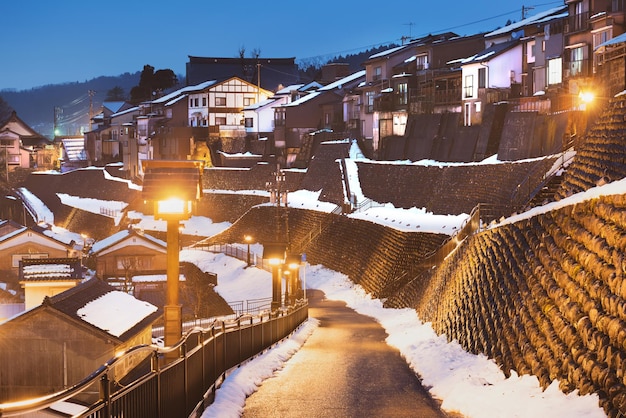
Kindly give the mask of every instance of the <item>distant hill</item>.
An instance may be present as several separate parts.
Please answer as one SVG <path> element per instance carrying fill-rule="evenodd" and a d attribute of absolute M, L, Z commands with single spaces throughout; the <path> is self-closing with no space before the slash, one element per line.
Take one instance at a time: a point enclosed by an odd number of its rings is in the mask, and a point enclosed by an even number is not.
<path fill-rule="evenodd" d="M 115 87 L 121 87 L 128 98 L 131 89 L 139 84 L 141 70 L 134 73 L 125 73 L 116 77 L 110 76 L 102 76 L 83 82 L 48 85 L 25 90 L 0 90 L 0 96 L 9 106 L 15 110 L 20 118 L 39 133 L 51 139 L 54 137 L 54 128 L 55 112 L 58 113 L 59 129 L 59 135 L 76 135 L 89 128 L 89 113 L 90 101 L 94 113 L 99 111 L 108 92 Z M 363 62 L 372 55 L 395 45 L 385 45 L 358 53 L 323 60 L 300 62 L 300 73 L 302 82 L 306 82 L 320 79 L 320 67 L 327 63 L 348 63 L 352 72 L 361 71 Z M 185 80 L 185 75 L 177 75 L 181 84 L 176 88 L 183 87 Z M 94 92 L 90 98 L 90 91 Z"/>
<path fill-rule="evenodd" d="M 140 71 L 133 74 L 126 73 L 116 77 L 104 76 L 83 82 L 48 85 L 27 90 L 0 90 L 0 96 L 16 111 L 18 116 L 39 133 L 49 138 L 53 138 L 53 133 L 55 114 L 55 108 L 59 108 L 60 135 L 74 135 L 80 132 L 80 127 L 89 127 L 89 108 L 90 98 L 89 91 L 93 91 L 92 106 L 95 113 L 99 111 L 108 91 L 117 86 L 121 87 L 128 96 L 131 88 L 139 83 Z"/>

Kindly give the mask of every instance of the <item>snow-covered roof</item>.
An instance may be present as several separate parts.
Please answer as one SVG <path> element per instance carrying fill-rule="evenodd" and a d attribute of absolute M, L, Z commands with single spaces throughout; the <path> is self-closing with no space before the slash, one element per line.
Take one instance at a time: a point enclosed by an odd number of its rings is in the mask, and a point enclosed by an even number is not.
<path fill-rule="evenodd" d="M 626 42 L 626 33 L 624 33 L 613 38 L 597 46 L 595 50 L 601 49 L 600 48 L 621 43 Z"/>
<path fill-rule="evenodd" d="M 281 106 L 285 107 L 289 107 L 301 105 L 301 104 L 306 102 L 320 95 L 321 94 L 318 90 L 318 92 L 313 92 L 306 95 L 290 103 L 284 104 Z"/>
<path fill-rule="evenodd" d="M 87 158 L 84 147 L 84 137 L 76 137 L 72 138 L 66 138 L 62 139 L 62 144 L 66 154 L 69 161 L 86 161 Z"/>
<path fill-rule="evenodd" d="M 495 44 L 484 50 L 474 55 L 462 60 L 462 64 L 468 64 L 473 63 L 484 62 L 497 56 L 507 51 L 511 48 L 520 43 L 518 39 L 505 42 Z"/>
<path fill-rule="evenodd" d="M 199 84 L 190 86 L 187 86 L 165 95 L 150 102 L 153 103 L 158 104 L 162 103 L 166 103 L 175 98 L 185 93 L 193 92 L 202 90 L 209 87 L 217 82 L 216 80 L 210 80 Z"/>
<path fill-rule="evenodd" d="M 519 21 L 520 22 L 515 22 L 493 31 L 485 34 L 485 38 L 503 35 L 517 30 L 529 25 L 534 24 L 541 22 L 545 22 L 547 17 L 554 15 L 559 14 L 565 10 L 567 10 L 567 6 L 559 6 L 539 13 Z"/>
<path fill-rule="evenodd" d="M 372 55 L 367 59 L 369 60 L 378 58 L 386 56 L 398 51 L 406 47 L 406 44 L 402 46 L 394 47 L 378 53 Z"/>
<path fill-rule="evenodd" d="M 167 247 L 167 244 L 163 241 L 153 237 L 148 234 L 140 234 L 133 230 L 125 229 L 114 234 L 102 240 L 98 241 L 91 247 L 90 252 L 95 254 L 120 242 L 128 238 L 132 235 L 135 235 L 150 242 L 154 243 L 165 248 Z"/>
<path fill-rule="evenodd" d="M 124 292 L 115 290 L 107 293 L 87 303 L 82 307 L 76 311 L 77 316 L 84 321 L 118 338 L 137 324 L 152 314 L 158 311 L 157 307 L 147 302 L 139 300 Z"/>
<path fill-rule="evenodd" d="M 340 89 L 344 84 L 349 83 L 362 77 L 365 77 L 366 73 L 366 70 L 361 70 L 334 82 L 320 88 L 319 91 L 327 91 L 335 89 Z"/>

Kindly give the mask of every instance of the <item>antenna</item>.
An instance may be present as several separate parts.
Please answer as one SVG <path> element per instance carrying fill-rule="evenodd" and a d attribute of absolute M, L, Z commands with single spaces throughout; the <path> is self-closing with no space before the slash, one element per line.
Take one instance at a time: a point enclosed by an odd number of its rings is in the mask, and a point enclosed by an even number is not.
<path fill-rule="evenodd" d="M 409 26 L 409 37 L 407 38 L 406 37 L 402 37 L 403 41 L 405 39 L 410 39 L 409 40 L 412 38 L 412 27 L 416 24 L 412 22 L 411 22 L 403 24 L 406 26 Z"/>

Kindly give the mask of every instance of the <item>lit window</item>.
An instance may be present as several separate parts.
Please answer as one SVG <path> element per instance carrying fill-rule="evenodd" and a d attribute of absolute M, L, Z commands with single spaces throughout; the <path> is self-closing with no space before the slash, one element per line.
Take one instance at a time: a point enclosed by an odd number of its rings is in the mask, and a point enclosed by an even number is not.
<path fill-rule="evenodd" d="M 243 98 L 243 103 L 244 107 L 247 106 L 249 106 L 255 103 L 255 102 L 254 98 L 246 97 Z"/>
<path fill-rule="evenodd" d="M 253 118 L 245 118 L 245 127 L 248 128 L 252 128 L 254 127 Z"/>
<path fill-rule="evenodd" d="M 226 106 L 226 97 L 216 97 L 215 100 L 215 105 L 218 106 Z"/>
<path fill-rule="evenodd" d="M 548 61 L 548 84 L 550 85 L 554 84 L 558 84 L 562 82 L 562 58 L 558 58 L 552 59 Z"/>
<path fill-rule="evenodd" d="M 467 98 L 472 98 L 473 96 L 473 75 L 468 75 L 466 76 L 465 76 L 464 97 Z"/>
<path fill-rule="evenodd" d="M 215 125 L 220 125 L 218 126 L 225 125 L 226 125 L 226 117 L 215 117 Z"/>

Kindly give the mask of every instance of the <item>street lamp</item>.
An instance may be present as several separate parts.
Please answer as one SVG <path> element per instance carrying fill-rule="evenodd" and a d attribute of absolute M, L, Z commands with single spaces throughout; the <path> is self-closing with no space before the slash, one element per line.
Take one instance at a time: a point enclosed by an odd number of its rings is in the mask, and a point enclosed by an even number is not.
<path fill-rule="evenodd" d="M 247 267 L 251 266 L 250 249 L 250 245 L 252 240 L 252 236 L 248 235 L 246 235 L 245 234 L 244 239 L 247 244 Z"/>
<path fill-rule="evenodd" d="M 271 267 L 272 277 L 272 294 L 271 311 L 274 311 L 278 309 L 282 306 L 282 295 L 280 271 L 280 266 L 284 264 L 286 248 L 286 244 L 282 243 L 272 243 L 270 244 L 265 244 L 264 247 L 263 258 L 268 261 Z"/>
<path fill-rule="evenodd" d="M 193 205 L 202 195 L 201 171 L 203 166 L 201 161 L 175 161 L 143 160 L 142 164 L 144 175 L 142 192 L 144 200 L 154 202 L 154 218 L 158 220 L 165 220 L 167 224 L 167 273 L 166 300 L 164 308 L 164 340 L 165 346 L 173 346 L 182 338 L 182 306 L 179 302 L 179 228 L 180 222 L 191 217 Z"/>

